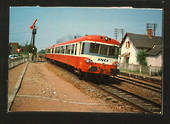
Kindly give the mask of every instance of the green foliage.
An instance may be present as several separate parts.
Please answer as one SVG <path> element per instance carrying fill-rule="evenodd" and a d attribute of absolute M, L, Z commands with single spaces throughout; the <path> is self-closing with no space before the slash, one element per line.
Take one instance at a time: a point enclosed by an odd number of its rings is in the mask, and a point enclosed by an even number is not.
<path fill-rule="evenodd" d="M 146 66 L 147 65 L 146 56 L 146 51 L 144 50 L 139 50 L 137 56 L 137 60 L 141 65 L 145 65 Z"/>
<path fill-rule="evenodd" d="M 19 48 L 21 48 L 20 54 L 28 54 L 33 52 L 33 48 L 31 44 L 27 45 L 29 44 L 27 44 L 24 46 L 19 45 Z M 37 52 L 37 48 L 35 46 L 35 52 Z"/>
<path fill-rule="evenodd" d="M 45 54 L 45 50 L 43 49 L 41 50 L 37 53 L 44 54 Z"/>
<path fill-rule="evenodd" d="M 162 68 L 161 68 L 158 73 L 158 75 L 160 75 L 161 77 L 162 73 Z"/>

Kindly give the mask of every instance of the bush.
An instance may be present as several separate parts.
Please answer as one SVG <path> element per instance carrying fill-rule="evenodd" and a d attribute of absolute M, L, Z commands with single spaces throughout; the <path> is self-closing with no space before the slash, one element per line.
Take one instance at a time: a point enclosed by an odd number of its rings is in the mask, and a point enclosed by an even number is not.
<path fill-rule="evenodd" d="M 146 50 L 139 50 L 137 56 L 137 61 L 142 65 L 147 66 L 146 55 Z"/>

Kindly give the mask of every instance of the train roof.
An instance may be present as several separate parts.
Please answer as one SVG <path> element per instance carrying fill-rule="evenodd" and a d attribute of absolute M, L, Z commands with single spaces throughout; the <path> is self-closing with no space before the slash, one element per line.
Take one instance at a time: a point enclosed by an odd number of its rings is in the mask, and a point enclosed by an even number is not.
<path fill-rule="evenodd" d="M 112 38 L 106 37 L 108 36 L 94 35 L 85 35 L 87 36 L 80 37 L 75 39 L 60 43 L 54 45 L 47 48 L 47 49 L 59 46 L 69 44 L 78 42 L 83 41 L 93 41 L 105 43 L 119 45 L 121 44 L 116 40 Z"/>

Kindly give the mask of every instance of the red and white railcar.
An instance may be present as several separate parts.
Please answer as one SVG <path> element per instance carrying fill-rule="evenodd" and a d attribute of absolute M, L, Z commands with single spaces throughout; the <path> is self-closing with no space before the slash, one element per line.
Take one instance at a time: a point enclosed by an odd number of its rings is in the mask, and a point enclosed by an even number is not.
<path fill-rule="evenodd" d="M 106 75 L 110 76 L 115 75 L 119 73 L 119 71 L 117 68 L 118 61 L 119 47 L 120 43 L 117 41 L 111 38 L 105 36 L 95 35 L 88 35 L 81 37 L 65 42 L 53 45 L 53 46 L 46 48 L 46 52 L 45 57 L 48 59 L 56 61 L 67 64 L 67 65 L 71 66 L 76 70 L 78 71 L 80 76 L 85 73 L 92 73 Z"/>

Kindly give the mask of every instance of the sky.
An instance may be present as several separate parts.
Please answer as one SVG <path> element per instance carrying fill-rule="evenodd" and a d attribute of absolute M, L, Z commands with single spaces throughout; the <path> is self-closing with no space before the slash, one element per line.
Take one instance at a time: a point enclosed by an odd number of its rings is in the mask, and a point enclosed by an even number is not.
<path fill-rule="evenodd" d="M 98 7 L 94 8 L 94 7 L 88 8 L 82 7 L 12 7 L 10 8 L 9 34 L 9 42 L 17 42 L 21 45 L 32 42 L 31 41 L 32 29 L 31 31 L 30 27 L 37 18 L 36 26 L 37 28 L 37 33 L 35 37 L 35 45 L 38 50 L 44 49 L 59 42 L 63 42 L 72 39 L 74 35 L 78 35 L 82 36 L 86 35 L 101 35 L 110 37 L 115 39 L 115 28 L 120 29 L 124 29 L 124 33 L 125 32 L 140 34 L 146 34 L 146 23 L 157 24 L 156 31 L 156 36 L 162 36 L 162 9 L 142 9 L 126 8 Z M 121 33 L 119 31 L 117 40 L 120 42 L 122 37 Z"/>

